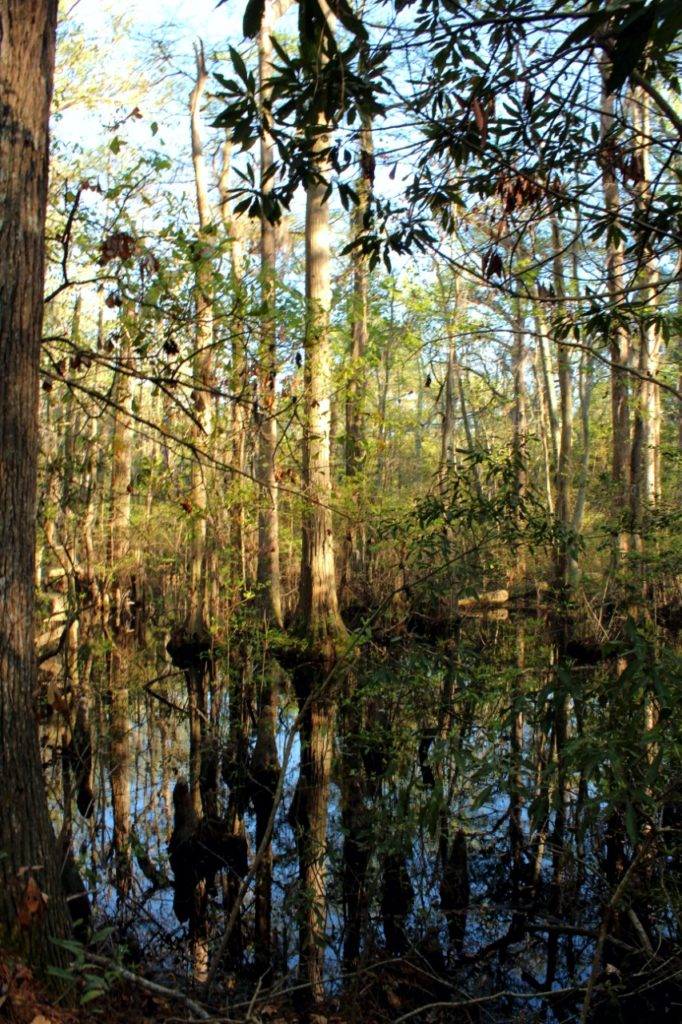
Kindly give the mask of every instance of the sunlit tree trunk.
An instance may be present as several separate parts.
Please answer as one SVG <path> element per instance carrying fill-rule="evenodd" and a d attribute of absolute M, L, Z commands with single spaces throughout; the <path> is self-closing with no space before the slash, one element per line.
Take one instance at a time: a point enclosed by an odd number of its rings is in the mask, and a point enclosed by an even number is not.
<path fill-rule="evenodd" d="M 572 529 L 575 535 L 579 536 L 582 530 L 587 494 L 591 453 L 590 411 L 593 386 L 593 359 L 591 355 L 584 352 L 581 356 L 579 374 L 579 390 L 580 416 L 582 443 L 582 455 L 579 469 L 577 487 L 572 520 Z M 574 576 L 578 565 L 574 562 L 571 567 L 571 571 Z"/>
<path fill-rule="evenodd" d="M 233 586 L 242 592 L 247 583 L 246 519 L 244 505 L 244 480 L 243 473 L 245 469 L 248 414 L 251 407 L 251 397 L 249 391 L 247 354 L 246 347 L 246 293 L 244 279 L 244 244 L 241 218 L 233 214 L 230 203 L 231 144 L 227 139 L 222 146 L 222 167 L 219 182 L 221 219 L 230 240 L 230 266 L 232 293 L 232 304 L 230 321 L 231 351 L 230 389 L 231 393 L 231 432 L 232 462 L 236 471 L 233 476 L 233 492 L 230 505 L 233 561 Z"/>
<path fill-rule="evenodd" d="M 313 144 L 314 176 L 307 186 L 305 243 L 306 251 L 306 301 L 304 399 L 303 472 L 304 500 L 301 572 L 298 617 L 309 640 L 316 645 L 334 647 L 338 637 L 344 633 L 337 602 L 331 508 L 331 476 L 329 450 L 331 371 L 331 351 L 329 321 L 331 295 L 329 210 L 326 194 L 325 176 L 329 170 L 327 154 L 329 143 L 328 129 L 323 118 L 319 115 Z"/>
<path fill-rule="evenodd" d="M 306 298 L 302 491 L 303 495 L 301 576 L 296 620 L 307 647 L 293 677 L 302 712 L 300 770 L 296 793 L 295 829 L 298 849 L 300 890 L 299 923 L 299 974 L 314 1004 L 323 998 L 323 963 L 326 910 L 325 868 L 327 809 L 334 731 L 334 705 L 327 677 L 334 667 L 345 631 L 338 608 L 331 509 L 330 432 L 331 355 L 329 324 L 331 294 L 329 210 L 326 179 L 330 169 L 328 154 L 330 132 L 322 100 L 312 128 L 311 149 L 312 166 L 306 192 L 305 249 L 306 273 Z M 328 44 L 325 32 L 319 39 L 316 63 L 309 71 L 320 82 L 326 60 L 325 49 Z"/>
<path fill-rule="evenodd" d="M 132 878 L 130 843 L 131 803 L 130 799 L 129 700 L 124 657 L 131 637 L 130 576 L 129 568 L 131 499 L 132 441 L 132 308 L 126 303 L 121 324 L 121 350 L 113 387 L 114 404 L 113 415 L 109 549 L 110 593 L 110 627 L 112 635 L 112 647 L 109 653 L 109 690 L 110 712 L 109 767 L 112 796 L 113 836 L 117 890 L 121 900 L 128 895 Z"/>
<path fill-rule="evenodd" d="M 88 622 L 93 622 L 101 613 L 101 596 L 100 581 L 97 577 L 97 558 L 94 534 L 99 502 L 98 470 L 102 457 L 99 438 L 101 419 L 91 407 L 87 431 L 87 443 L 84 470 L 85 504 L 82 521 L 82 531 L 85 560 L 84 570 L 87 589 L 91 606 L 86 617 Z M 101 350 L 103 330 L 103 309 L 100 307 L 98 321 L 97 348 Z"/>
<path fill-rule="evenodd" d="M 34 637 L 35 517 L 38 444 L 38 380 L 43 313 L 44 235 L 47 196 L 48 120 L 53 78 L 57 5 L 53 0 L 1 0 L 0 135 L 0 485 L 0 800 L 0 947 L 25 956 L 36 969 L 64 958 L 49 938 L 64 936 L 67 929 L 52 831 L 48 816 L 33 702 L 37 687 Z"/>
<path fill-rule="evenodd" d="M 201 134 L 201 105 L 208 79 L 202 44 L 195 48 L 196 66 L 196 78 L 190 97 L 191 146 L 199 227 L 197 250 L 195 254 L 195 351 L 193 361 L 193 393 L 194 421 L 192 425 L 192 442 L 200 449 L 209 443 L 212 427 L 213 302 L 213 273 L 210 242 L 210 234 L 213 224 Z M 208 496 L 207 479 L 207 466 L 194 454 L 191 470 L 191 544 L 189 593 L 185 626 L 189 636 L 201 637 L 207 629 L 207 591 L 206 568 Z"/>
<path fill-rule="evenodd" d="M 214 228 L 214 216 L 210 201 L 201 130 L 201 107 L 208 80 L 203 45 L 200 41 L 195 47 L 196 77 L 189 99 L 191 150 L 195 186 L 198 232 L 194 255 L 194 351 L 192 365 L 192 405 L 191 442 L 194 446 L 190 483 L 190 517 L 189 591 L 184 622 L 168 649 L 184 672 L 188 691 L 190 796 L 196 816 L 217 814 L 217 752 L 207 712 L 208 703 L 207 694 L 211 654 L 209 600 L 211 585 L 208 575 L 212 564 L 209 533 L 209 469 L 200 453 L 211 447 L 213 429 L 214 297 L 212 236 Z M 207 953 L 199 941 L 196 949 L 195 970 L 200 980 Z"/>
<path fill-rule="evenodd" d="M 549 437 L 551 442 L 552 464 L 555 473 L 559 462 L 560 430 L 558 412 L 558 400 L 554 373 L 554 369 L 546 321 L 540 304 L 542 300 L 538 298 L 534 310 L 538 349 L 542 371 L 542 379 L 544 386 L 544 392 L 550 429 Z"/>
<path fill-rule="evenodd" d="M 447 350 L 445 375 L 442 398 L 442 416 L 441 447 L 439 463 L 439 478 L 443 496 L 448 483 L 456 466 L 456 439 L 455 435 L 456 415 L 456 352 L 454 332 L 450 327 L 447 331 Z"/>
<path fill-rule="evenodd" d="M 264 209 L 261 219 L 261 286 L 262 314 L 259 351 L 259 398 L 258 470 L 260 490 L 257 578 L 263 610 L 268 621 L 279 627 L 283 625 L 281 596 L 278 497 L 276 473 L 277 434 L 276 403 L 277 346 L 276 335 L 276 226 L 269 218 L 274 213 L 267 208 L 274 184 L 274 143 L 268 128 L 270 116 L 272 57 L 273 47 L 271 37 L 276 20 L 291 3 L 285 0 L 265 2 L 259 38 L 260 103 L 263 126 L 260 148 L 261 158 L 261 189 Z"/>
<path fill-rule="evenodd" d="M 523 499 L 527 485 L 527 393 L 526 384 L 527 350 L 525 342 L 525 320 L 519 299 L 514 301 L 512 325 L 512 363 L 514 400 L 512 412 L 513 430 L 512 448 L 516 466 L 516 476 L 519 500 Z M 526 552 L 522 541 L 518 543 L 516 569 L 517 575 L 521 580 L 526 574 Z"/>
<path fill-rule="evenodd" d="M 362 484 L 366 450 L 365 430 L 366 414 L 366 359 L 369 337 L 369 273 L 368 258 L 357 245 L 352 251 L 352 288 L 351 331 L 346 399 L 345 460 L 346 477 L 351 484 L 355 517 L 362 514 Z M 374 175 L 374 158 L 371 120 L 365 114 L 359 136 L 360 156 L 360 172 L 356 184 L 358 203 L 353 208 L 351 218 L 352 239 L 357 242 L 363 233 L 370 206 Z M 354 581 L 359 581 L 362 587 L 367 581 L 365 522 L 354 519 L 347 525 L 343 557 L 342 600 L 350 599 L 354 589 Z"/>
<path fill-rule="evenodd" d="M 543 474 L 547 507 L 550 514 L 554 513 L 554 499 L 552 473 L 552 458 L 550 448 L 550 439 L 551 433 L 547 402 L 547 396 L 543 378 L 543 362 L 541 352 L 541 340 L 537 336 L 536 341 L 533 364 L 535 383 L 535 391 L 537 406 L 537 416 L 543 453 Z"/>
<path fill-rule="evenodd" d="M 459 359 L 456 354 L 453 368 L 459 400 L 459 404 L 467 445 L 468 452 L 473 456 L 477 449 L 477 444 L 474 420 L 466 397 L 462 367 Z M 473 482 L 479 501 L 483 501 L 483 492 L 480 465 L 476 461 L 473 465 Z"/>

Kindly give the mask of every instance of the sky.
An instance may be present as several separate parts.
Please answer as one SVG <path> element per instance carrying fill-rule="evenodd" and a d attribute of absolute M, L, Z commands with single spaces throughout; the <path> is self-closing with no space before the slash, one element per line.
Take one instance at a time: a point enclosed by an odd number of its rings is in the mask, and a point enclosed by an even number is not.
<path fill-rule="evenodd" d="M 202 38 L 209 60 L 209 70 L 216 68 L 209 58 L 212 52 L 225 50 L 227 43 L 242 45 L 242 0 L 229 0 L 218 8 L 216 0 L 74 0 L 71 4 L 61 6 L 62 35 L 69 35 L 79 26 L 86 37 L 89 56 L 84 59 L 90 79 L 80 71 L 84 103 L 69 83 L 64 92 L 65 102 L 52 123 L 53 135 L 68 147 L 83 145 L 86 149 L 98 144 L 108 145 L 116 134 L 127 143 L 166 151 L 173 157 L 189 158 L 189 129 L 187 102 L 194 70 L 193 44 Z M 66 68 L 72 50 L 57 47 L 57 79 L 59 83 L 60 51 Z M 169 59 L 163 65 L 155 58 L 161 46 Z M 139 119 L 128 117 L 136 107 L 142 115 Z M 112 25 L 122 22 L 118 27 L 113 45 Z M 112 126 L 120 122 L 120 130 L 112 132 Z"/>
<path fill-rule="evenodd" d="M 67 85 L 65 107 L 53 121 L 53 136 L 63 144 L 66 154 L 82 145 L 86 151 L 98 146 L 106 149 L 116 136 L 123 141 L 122 161 L 136 149 L 140 152 L 153 150 L 171 157 L 174 195 L 186 194 L 190 206 L 193 201 L 193 184 L 190 163 L 188 96 L 193 84 L 194 66 L 193 45 L 199 37 L 204 41 L 210 71 L 221 70 L 230 76 L 233 70 L 227 52 L 228 43 L 244 51 L 252 44 L 243 39 L 242 22 L 245 0 L 228 0 L 219 6 L 217 0 L 77 0 L 60 8 L 67 26 L 83 26 L 91 62 L 90 76 L 80 77 L 90 89 L 85 103 L 80 103 Z M 380 162 L 377 168 L 377 186 L 386 196 L 402 190 L 401 174 L 396 181 L 389 178 L 389 167 Z M 204 112 L 204 137 L 210 152 L 216 136 L 210 129 L 211 113 Z M 340 215 L 341 244 L 345 244 L 347 218 L 334 199 L 334 211 Z M 299 219 L 303 210 L 301 194 L 291 207 L 295 219 Z M 159 43 L 168 58 L 163 64 L 153 59 Z M 123 19 L 124 27 L 116 32 L 116 42 L 112 46 L 112 23 Z M 281 23 L 285 32 L 289 27 L 295 12 Z M 218 51 L 225 63 L 217 63 L 210 58 Z M 140 118 L 128 116 L 139 106 Z M 144 84 L 150 80 L 156 84 L 151 90 Z M 96 77 L 98 84 L 93 93 L 92 84 Z M 404 262 L 396 258 L 396 270 Z M 64 66 L 68 65 L 64 48 Z M 111 130 L 120 121 L 121 128 Z"/>
<path fill-rule="evenodd" d="M 127 14 L 133 19 L 138 30 L 146 32 L 171 22 L 185 32 L 189 41 L 192 37 L 199 35 L 210 43 L 218 43 L 228 34 L 238 38 L 241 34 L 241 24 L 244 6 L 241 0 L 228 0 L 218 8 L 216 0 L 103 0 L 78 0 L 70 6 L 66 6 L 65 11 L 87 26 L 92 26 L 93 30 L 106 29 L 109 14 Z"/>

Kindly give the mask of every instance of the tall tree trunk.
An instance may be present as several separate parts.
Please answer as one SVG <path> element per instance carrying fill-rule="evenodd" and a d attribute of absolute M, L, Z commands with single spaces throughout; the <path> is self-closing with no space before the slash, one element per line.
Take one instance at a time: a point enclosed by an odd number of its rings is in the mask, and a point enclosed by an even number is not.
<path fill-rule="evenodd" d="M 557 552 L 555 570 L 555 583 L 562 589 L 568 581 L 569 563 L 567 542 L 571 524 L 570 505 L 570 490 L 572 470 L 572 442 L 573 420 L 572 374 L 568 347 L 559 340 L 557 358 L 560 400 L 560 437 L 556 476 L 556 504 L 555 513 L 558 525 L 562 533 Z M 557 313 L 562 314 L 565 309 L 565 283 L 561 233 L 557 216 L 553 213 L 552 220 L 553 270 L 554 286 L 557 299 Z"/>
<path fill-rule="evenodd" d="M 314 63 L 309 68 L 309 74 L 320 82 L 320 105 L 312 128 L 311 155 L 312 166 L 306 193 L 305 249 L 306 269 L 306 303 L 304 388 L 302 552 L 297 624 L 308 648 L 293 675 L 297 696 L 302 709 L 300 771 L 296 792 L 294 822 L 298 849 L 301 904 L 299 910 L 299 975 L 311 1003 L 319 1003 L 323 997 L 323 968 L 326 914 L 325 873 L 327 808 L 334 730 L 334 706 L 328 683 L 345 630 L 338 608 L 331 509 L 330 432 L 331 354 L 329 323 L 331 298 L 329 208 L 327 200 L 328 153 L 330 127 L 324 114 L 324 66 L 329 43 L 326 31 L 321 33 Z"/>
<path fill-rule="evenodd" d="M 0 851 L 0 945 L 27 957 L 37 969 L 64 958 L 49 937 L 65 936 L 67 924 L 42 774 L 34 706 L 37 678 L 34 637 L 35 519 L 38 442 L 38 380 L 43 313 L 44 235 L 47 196 L 48 122 L 53 79 L 57 6 L 56 0 L 0 0 L 0 36 L 2 48 L 0 126 L 0 326 L 0 579 Z"/>
<path fill-rule="evenodd" d="M 308 185 L 306 200 L 306 303 L 304 397 L 303 474 L 304 501 L 301 570 L 298 618 L 308 639 L 315 645 L 334 647 L 338 637 L 345 633 L 337 603 L 332 517 L 329 503 L 331 496 L 331 474 L 329 450 L 331 373 L 331 350 L 329 320 L 331 299 L 329 209 L 327 201 L 325 176 L 329 169 L 326 152 L 329 145 L 328 128 L 320 115 L 313 144 L 314 176 Z"/>
<path fill-rule="evenodd" d="M 519 299 L 514 301 L 512 332 L 512 364 L 514 395 L 514 401 L 512 414 L 513 426 L 512 448 L 516 465 L 516 474 L 519 500 L 523 499 L 527 485 L 527 409 L 526 376 L 527 351 L 525 341 L 525 321 Z M 518 549 L 516 571 L 521 580 L 526 574 L 526 552 L 521 540 Z"/>
<path fill-rule="evenodd" d="M 345 472 L 352 489 L 352 499 L 356 515 L 362 516 L 362 477 L 366 453 L 365 442 L 366 399 L 366 357 L 368 345 L 369 285 L 369 273 L 368 258 L 357 244 L 352 253 L 352 306 L 348 380 L 346 395 Z M 371 119 L 364 114 L 359 138 L 360 150 L 360 173 L 356 183 L 358 202 L 351 215 L 351 231 L 353 240 L 357 242 L 365 229 L 365 220 L 369 213 L 374 176 L 374 158 Z M 361 588 L 366 588 L 367 578 L 365 525 L 360 518 L 349 523 L 345 538 L 341 592 L 343 601 L 351 600 L 355 588 L 354 583 L 359 580 Z"/>
<path fill-rule="evenodd" d="M 195 268 L 195 350 L 193 362 L 193 402 L 194 406 L 193 441 L 198 448 L 206 446 L 210 439 L 212 426 L 213 303 L 213 271 L 211 257 L 210 234 L 213 224 L 203 152 L 201 129 L 201 104 L 208 80 L 203 47 L 200 42 L 195 48 L 196 78 L 190 97 L 191 145 L 199 226 Z M 208 488 L 207 483 L 207 468 L 195 454 L 191 469 L 191 511 L 192 519 L 191 536 L 190 587 L 185 626 L 188 636 L 202 637 L 207 629 L 207 592 L 206 569 Z"/>
<path fill-rule="evenodd" d="M 554 373 L 554 369 L 546 321 L 540 305 L 541 299 L 539 298 L 534 311 L 538 348 L 542 370 L 542 375 L 547 411 L 549 419 L 552 460 L 555 475 L 559 459 L 560 437 L 560 429 L 558 413 L 558 401 Z"/>
<path fill-rule="evenodd" d="M 264 5 L 259 38 L 260 103 L 263 128 L 261 139 L 261 189 L 263 197 L 263 214 L 261 218 L 261 285 L 262 315 L 259 350 L 259 395 L 258 474 L 261 491 L 259 498 L 259 525 L 257 577 L 265 619 L 280 629 L 283 623 L 281 595 L 278 496 L 276 469 L 277 434 L 275 381 L 277 372 L 276 328 L 276 225 L 269 218 L 273 212 L 267 207 L 274 184 L 274 143 L 268 128 L 270 120 L 272 57 L 273 46 L 271 36 L 276 19 L 290 4 L 285 0 L 275 3 L 269 0 Z"/>
<path fill-rule="evenodd" d="M 230 239 L 230 257 L 232 296 L 231 327 L 231 371 L 230 376 L 231 406 L 232 460 L 235 470 L 231 508 L 233 572 L 232 586 L 241 594 L 244 590 L 247 582 L 246 522 L 243 492 L 243 473 L 246 463 L 246 440 L 248 412 L 252 405 L 249 390 L 246 339 L 246 294 L 244 282 L 244 249 L 241 218 L 233 214 L 230 206 L 229 183 L 231 164 L 231 144 L 227 139 L 222 146 L 222 166 L 219 183 L 221 219 Z"/>
<path fill-rule="evenodd" d="M 185 656 L 183 662 L 188 693 L 190 748 L 190 794 L 195 814 L 217 814 L 217 766 L 216 745 L 207 714 L 207 688 L 211 659 L 208 570 L 211 563 L 208 529 L 209 470 L 195 452 L 191 467 L 191 516 L 190 590 L 184 627 Z M 213 351 L 214 341 L 212 237 L 214 218 L 210 201 L 201 130 L 201 106 L 208 80 L 203 45 L 200 41 L 195 47 L 196 78 L 189 98 L 191 147 L 199 228 L 195 260 L 195 350 L 193 360 L 193 393 L 194 421 L 192 425 L 192 439 L 197 449 L 210 447 L 213 427 Z M 195 974 L 200 981 L 207 954 L 200 938 L 196 947 Z M 203 935 L 203 924 L 196 934 Z"/>
<path fill-rule="evenodd" d="M 448 482 L 456 466 L 455 437 L 456 411 L 455 405 L 456 373 L 456 353 L 454 331 L 448 328 L 447 333 L 448 349 L 447 347 L 446 368 L 442 398 L 443 409 L 442 414 L 441 448 L 438 473 L 441 492 L 444 496 Z"/>
<path fill-rule="evenodd" d="M 543 472 L 547 507 L 551 516 L 554 512 L 554 499 L 552 473 L 552 460 L 550 450 L 550 440 L 551 434 L 546 391 L 544 380 L 543 363 L 541 349 L 541 339 L 537 336 L 533 364 L 535 383 L 535 390 L 537 402 L 537 416 L 543 453 Z"/>
<path fill-rule="evenodd" d="M 619 519 L 629 506 L 630 476 L 630 433 L 629 394 L 627 372 L 623 367 L 627 366 L 629 358 L 629 340 L 621 323 L 616 317 L 610 331 L 612 431 L 612 474 L 617 512 Z M 603 65 L 601 69 L 603 82 L 602 95 L 601 132 L 602 155 L 601 160 L 604 203 L 607 216 L 614 227 L 619 227 L 620 201 L 613 160 L 611 134 L 614 128 L 614 97 L 607 91 L 608 65 Z M 625 299 L 625 272 L 623 243 L 610 234 L 607 244 L 606 265 L 609 300 L 611 312 L 616 312 Z M 621 527 L 615 556 L 620 557 L 628 548 L 627 532 Z"/>
<path fill-rule="evenodd" d="M 475 426 L 475 420 L 472 424 L 472 415 L 467 402 L 464 384 L 464 378 L 460 361 L 455 351 L 453 369 L 459 400 L 460 411 L 469 454 L 473 457 L 476 452 L 477 446 Z M 481 468 L 478 462 L 474 461 L 472 465 L 473 482 L 479 502 L 483 503 L 484 498 L 481 480 Z"/>
<path fill-rule="evenodd" d="M 593 356 L 583 351 L 580 362 L 579 381 L 580 416 L 582 440 L 582 454 L 578 476 L 577 491 L 574 506 L 572 522 L 572 530 L 577 537 L 582 531 L 589 476 L 591 449 L 590 410 L 593 385 Z M 577 569 L 577 563 L 573 561 L 571 567 L 571 574 L 575 576 Z"/>
<path fill-rule="evenodd" d="M 110 596 L 110 625 L 113 641 L 109 659 L 110 741 L 109 749 L 113 820 L 113 839 L 117 892 L 123 900 L 129 892 L 132 876 L 130 849 L 130 764 L 129 741 L 130 726 L 125 666 L 125 652 L 129 645 L 131 631 L 130 582 L 129 571 L 131 496 L 132 442 L 131 416 L 132 410 L 132 309 L 127 305 L 123 313 L 120 367 L 116 372 L 113 387 L 115 406 L 113 414 L 109 564 L 111 577 Z"/>
<path fill-rule="evenodd" d="M 635 187 L 635 204 L 639 233 L 643 241 L 638 245 L 640 300 L 642 304 L 639 338 L 638 368 L 640 375 L 636 385 L 631 462 L 631 502 L 632 540 L 635 550 L 642 551 L 647 511 L 654 507 L 658 498 L 658 440 L 660 436 L 660 404 L 658 400 L 658 388 L 651 378 L 656 376 L 660 360 L 662 340 L 658 328 L 651 319 L 655 311 L 659 273 L 650 247 L 646 225 L 649 218 L 651 169 L 650 164 L 650 128 L 647 96 L 638 88 L 632 96 L 631 107 L 640 178 Z"/>

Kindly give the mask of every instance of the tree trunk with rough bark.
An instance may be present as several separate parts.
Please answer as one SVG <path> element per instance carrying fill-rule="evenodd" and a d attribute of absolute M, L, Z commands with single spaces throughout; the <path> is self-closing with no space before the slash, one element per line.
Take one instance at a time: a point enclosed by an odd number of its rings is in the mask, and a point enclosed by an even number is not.
<path fill-rule="evenodd" d="M 132 878 L 132 868 L 130 844 L 131 809 L 130 786 L 130 755 L 129 744 L 130 724 L 125 666 L 125 654 L 131 639 L 131 598 L 129 563 L 130 543 L 132 447 L 132 345 L 131 336 L 133 312 L 128 304 L 123 313 L 120 367 L 116 372 L 113 387 L 114 400 L 112 446 L 111 495 L 109 548 L 110 592 L 110 625 L 113 643 L 109 655 L 109 690 L 110 712 L 109 770 L 112 795 L 113 837 L 117 892 L 121 900 L 129 894 Z"/>
<path fill-rule="evenodd" d="M 329 211 L 326 180 L 330 169 L 329 159 L 330 127 L 324 112 L 324 68 L 328 39 L 324 31 L 309 74 L 320 80 L 320 105 L 312 130 L 311 153 L 312 171 L 307 185 L 305 235 L 306 287 L 305 357 L 304 376 L 302 557 L 296 625 L 306 647 L 294 672 L 294 684 L 302 712 L 300 768 L 293 818 L 299 857 L 299 978 L 307 987 L 307 1001 L 314 1004 L 323 999 L 323 967 L 326 917 L 325 876 L 327 805 L 333 745 L 335 710 L 330 681 L 346 631 L 338 609 L 332 516 L 329 504 L 331 498 L 330 437 L 331 349 L 329 326 L 331 297 Z"/>
<path fill-rule="evenodd" d="M 0 36 L 2 51 L 0 70 L 0 331 L 0 638 L 0 868 L 0 945 L 26 957 L 37 970 L 64 957 L 49 939 L 66 935 L 67 923 L 41 767 L 34 703 L 37 681 L 34 635 L 35 523 L 38 444 L 38 380 L 43 312 L 44 246 L 48 164 L 48 124 L 53 78 L 57 8 L 56 0 L 0 0 Z"/>

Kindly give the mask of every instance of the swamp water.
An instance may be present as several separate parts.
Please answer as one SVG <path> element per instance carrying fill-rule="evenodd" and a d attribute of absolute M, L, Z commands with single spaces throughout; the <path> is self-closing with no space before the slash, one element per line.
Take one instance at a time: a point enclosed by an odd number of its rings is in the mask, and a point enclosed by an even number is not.
<path fill-rule="evenodd" d="M 400 1020 L 430 1003 L 451 1003 L 450 1010 L 424 1010 L 418 1019 L 575 1021 L 679 1019 L 681 1000 L 678 753 L 675 730 L 662 714 L 654 730 L 645 728 L 647 694 L 664 710 L 669 676 L 634 634 L 617 650 L 559 649 L 543 620 L 466 620 L 450 640 L 397 642 L 367 654 L 354 667 L 353 687 L 336 691 L 335 745 L 327 811 L 325 983 L 331 1005 L 357 1019 Z M 126 772 L 130 796 L 131 882 L 122 894 L 112 839 L 110 716 L 105 664 L 90 679 L 94 812 L 88 820 L 78 812 L 61 730 L 51 717 L 45 726 L 43 747 L 56 831 L 71 820 L 72 849 L 91 902 L 94 927 L 113 926 L 108 944 L 160 982 L 190 987 L 196 967 L 187 927 L 176 918 L 169 844 L 173 830 L 173 792 L 178 780 L 189 776 L 190 733 L 184 677 L 169 664 L 136 652 L 123 663 L 129 692 Z M 236 718 L 240 720 L 242 770 L 247 774 L 257 737 L 258 701 L 264 671 L 277 676 L 276 745 L 280 764 L 290 750 L 272 835 L 272 904 L 270 962 L 262 992 L 296 990 L 299 890 L 296 844 L 291 812 L 299 768 L 300 740 L 287 743 L 298 709 L 285 673 L 253 662 L 246 670 L 218 663 L 208 687 L 207 711 L 224 761 Z M 251 881 L 220 974 L 221 993 L 230 992 L 235 1007 L 248 1004 L 262 973 L 254 951 L 254 887 Z M 206 931 L 209 953 L 216 947 L 235 895 L 234 871 L 226 866 L 208 887 Z M 254 807 L 249 802 L 240 816 L 251 862 L 256 848 Z M 218 817 L 229 814 L 230 788 L 221 777 L 217 794 Z M 242 697 L 238 716 L 229 701 Z"/>

